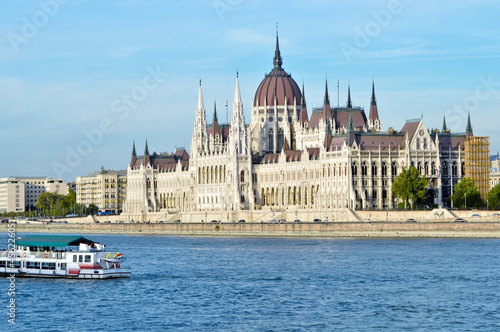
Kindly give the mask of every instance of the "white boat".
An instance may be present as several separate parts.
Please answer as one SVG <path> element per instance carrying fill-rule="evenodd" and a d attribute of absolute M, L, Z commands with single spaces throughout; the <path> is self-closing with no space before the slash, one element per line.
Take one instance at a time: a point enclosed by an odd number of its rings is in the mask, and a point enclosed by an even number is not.
<path fill-rule="evenodd" d="M 47 277 L 93 279 L 118 278 L 127 278 L 131 276 L 131 269 L 120 266 L 124 259 L 122 254 L 116 251 L 107 250 L 105 245 L 92 241 L 81 236 L 61 235 L 28 235 L 15 241 L 15 248 L 9 244 L 9 250 L 0 251 L 0 275 L 4 276 L 29 277 Z"/>

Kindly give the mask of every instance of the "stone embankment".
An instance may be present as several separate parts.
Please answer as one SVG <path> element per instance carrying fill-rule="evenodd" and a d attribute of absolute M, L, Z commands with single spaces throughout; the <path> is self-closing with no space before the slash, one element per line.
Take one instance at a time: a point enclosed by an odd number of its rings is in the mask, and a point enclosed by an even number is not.
<path fill-rule="evenodd" d="M 317 223 L 308 222 L 296 223 L 291 222 L 283 223 L 252 223 L 248 222 L 242 223 L 189 223 L 185 222 L 167 223 L 142 223 L 138 224 L 122 223 L 100 224 L 94 223 L 85 224 L 37 223 L 24 224 L 20 223 L 16 226 L 16 233 L 71 233 L 86 234 L 90 233 L 111 234 L 156 235 L 214 236 L 247 236 L 320 237 L 417 237 L 484 238 L 500 238 L 500 221 L 487 221 L 478 219 L 477 221 L 459 222 L 450 221 L 404 222 L 391 221 L 387 222 L 339 222 Z M 6 232 L 8 227 L 5 223 L 0 226 L 0 231 Z"/>

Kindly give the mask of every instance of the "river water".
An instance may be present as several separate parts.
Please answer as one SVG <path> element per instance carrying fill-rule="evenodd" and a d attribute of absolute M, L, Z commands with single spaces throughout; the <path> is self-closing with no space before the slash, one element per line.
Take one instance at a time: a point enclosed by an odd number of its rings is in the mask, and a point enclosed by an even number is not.
<path fill-rule="evenodd" d="M 84 236 L 119 249 L 128 260 L 123 264 L 133 268 L 131 278 L 110 280 L 15 279 L 16 326 L 8 322 L 8 279 L 0 279 L 0 299 L 3 308 L 0 317 L 0 331 L 294 331 L 370 330 L 411 331 L 500 331 L 500 239 L 359 239 L 313 238 L 199 237 L 104 235 L 90 234 Z M 1 248 L 7 247 L 7 233 L 0 235 Z"/>

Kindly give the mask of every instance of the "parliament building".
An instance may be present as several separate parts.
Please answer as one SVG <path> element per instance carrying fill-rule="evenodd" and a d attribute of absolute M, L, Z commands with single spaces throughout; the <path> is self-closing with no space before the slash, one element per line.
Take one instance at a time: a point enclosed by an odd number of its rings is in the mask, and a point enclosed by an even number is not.
<path fill-rule="evenodd" d="M 150 153 L 146 142 L 143 156 L 137 155 L 134 141 L 131 160 L 127 172 L 127 192 L 123 215 L 136 220 L 165 220 L 200 221 L 210 219 L 226 221 L 242 218 L 257 220 L 276 218 L 295 219 L 298 214 L 317 217 L 341 215 L 356 210 L 388 210 L 397 208 L 398 201 L 391 195 L 393 182 L 403 169 L 413 165 L 427 178 L 425 205 L 450 208 L 454 185 L 466 174 L 466 143 L 473 135 L 470 114 L 464 133 L 451 133 L 444 118 L 441 130 L 428 128 L 421 119 L 407 120 L 400 130 L 390 128 L 384 130 L 379 111 L 373 81 L 369 112 L 352 104 L 349 86 L 345 106 L 335 107 L 331 105 L 327 81 L 322 107 L 308 109 L 303 84 L 301 89 L 292 77 L 284 69 L 277 36 L 272 69 L 258 85 L 251 106 L 251 120 L 249 125 L 245 119 L 237 74 L 231 121 L 227 124 L 219 123 L 215 104 L 211 123 L 207 123 L 207 116 L 200 83 L 190 150 L 178 149 L 172 154 Z"/>

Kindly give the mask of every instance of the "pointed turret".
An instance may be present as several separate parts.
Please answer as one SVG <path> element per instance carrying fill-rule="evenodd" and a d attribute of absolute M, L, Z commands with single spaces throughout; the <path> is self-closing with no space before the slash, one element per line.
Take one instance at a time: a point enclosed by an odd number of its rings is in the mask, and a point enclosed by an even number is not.
<path fill-rule="evenodd" d="M 193 156 L 197 156 L 198 152 L 203 152 L 207 146 L 207 132 L 206 113 L 204 107 L 202 91 L 201 80 L 200 79 L 199 85 L 199 89 L 198 100 L 195 117 L 195 121 L 191 144 L 191 151 Z"/>
<path fill-rule="evenodd" d="M 133 168 L 134 167 L 137 161 L 137 157 L 135 144 L 135 140 L 134 139 L 133 146 L 132 155 L 130 165 Z"/>
<path fill-rule="evenodd" d="M 352 108 L 352 105 L 350 93 L 350 84 L 348 84 L 348 95 L 347 99 L 346 108 Z"/>
<path fill-rule="evenodd" d="M 308 123 L 308 116 L 306 102 L 305 95 L 304 84 L 302 84 L 302 90 L 301 105 L 301 109 L 299 119 L 299 121 L 302 126 L 306 123 Z"/>
<path fill-rule="evenodd" d="M 274 62 L 274 68 L 277 69 L 282 69 L 282 58 L 280 54 L 279 46 L 278 31 L 277 29 L 276 34 L 276 47 L 274 59 L 273 64 Z"/>
<path fill-rule="evenodd" d="M 146 141 L 144 155 L 143 162 L 144 166 L 148 166 L 146 165 L 151 164 L 150 156 L 148 147 L 147 138 Z"/>
<path fill-rule="evenodd" d="M 351 147 L 355 139 L 355 130 L 353 125 L 352 114 L 352 110 L 350 110 L 349 115 L 349 122 L 347 130 L 347 145 Z"/>
<path fill-rule="evenodd" d="M 445 114 L 443 117 L 443 121 L 442 132 L 446 132 L 448 129 L 446 123 Z"/>
<path fill-rule="evenodd" d="M 236 148 L 236 153 L 241 154 L 249 154 L 246 129 L 245 120 L 243 112 L 243 104 L 241 98 L 238 73 L 237 74 L 236 79 L 235 94 L 233 106 L 233 112 L 230 129 L 229 138 L 231 142 L 231 148 Z"/>
<path fill-rule="evenodd" d="M 327 79 L 325 82 L 325 94 L 324 98 L 323 115 L 323 120 L 326 122 L 332 118 L 331 110 L 329 98 L 328 89 Z"/>
<path fill-rule="evenodd" d="M 349 115 L 349 120 L 348 129 L 347 127 L 348 132 L 353 132 L 354 130 L 353 122 L 352 117 L 352 110 L 350 110 Z"/>
<path fill-rule="evenodd" d="M 374 81 L 372 81 L 372 93 L 370 105 L 370 110 L 368 122 L 369 128 L 370 130 L 374 130 L 378 132 L 382 131 L 382 128 L 381 123 L 379 118 L 378 109 L 376 101 L 374 85 Z"/>
<path fill-rule="evenodd" d="M 473 129 L 471 123 L 470 116 L 470 112 L 468 112 L 468 117 L 466 129 L 466 133 L 470 133 L 471 134 L 473 133 Z"/>
<path fill-rule="evenodd" d="M 216 102 L 214 99 L 214 111 L 212 125 L 212 133 L 214 136 L 219 133 L 218 117 L 217 114 L 216 106 Z"/>

